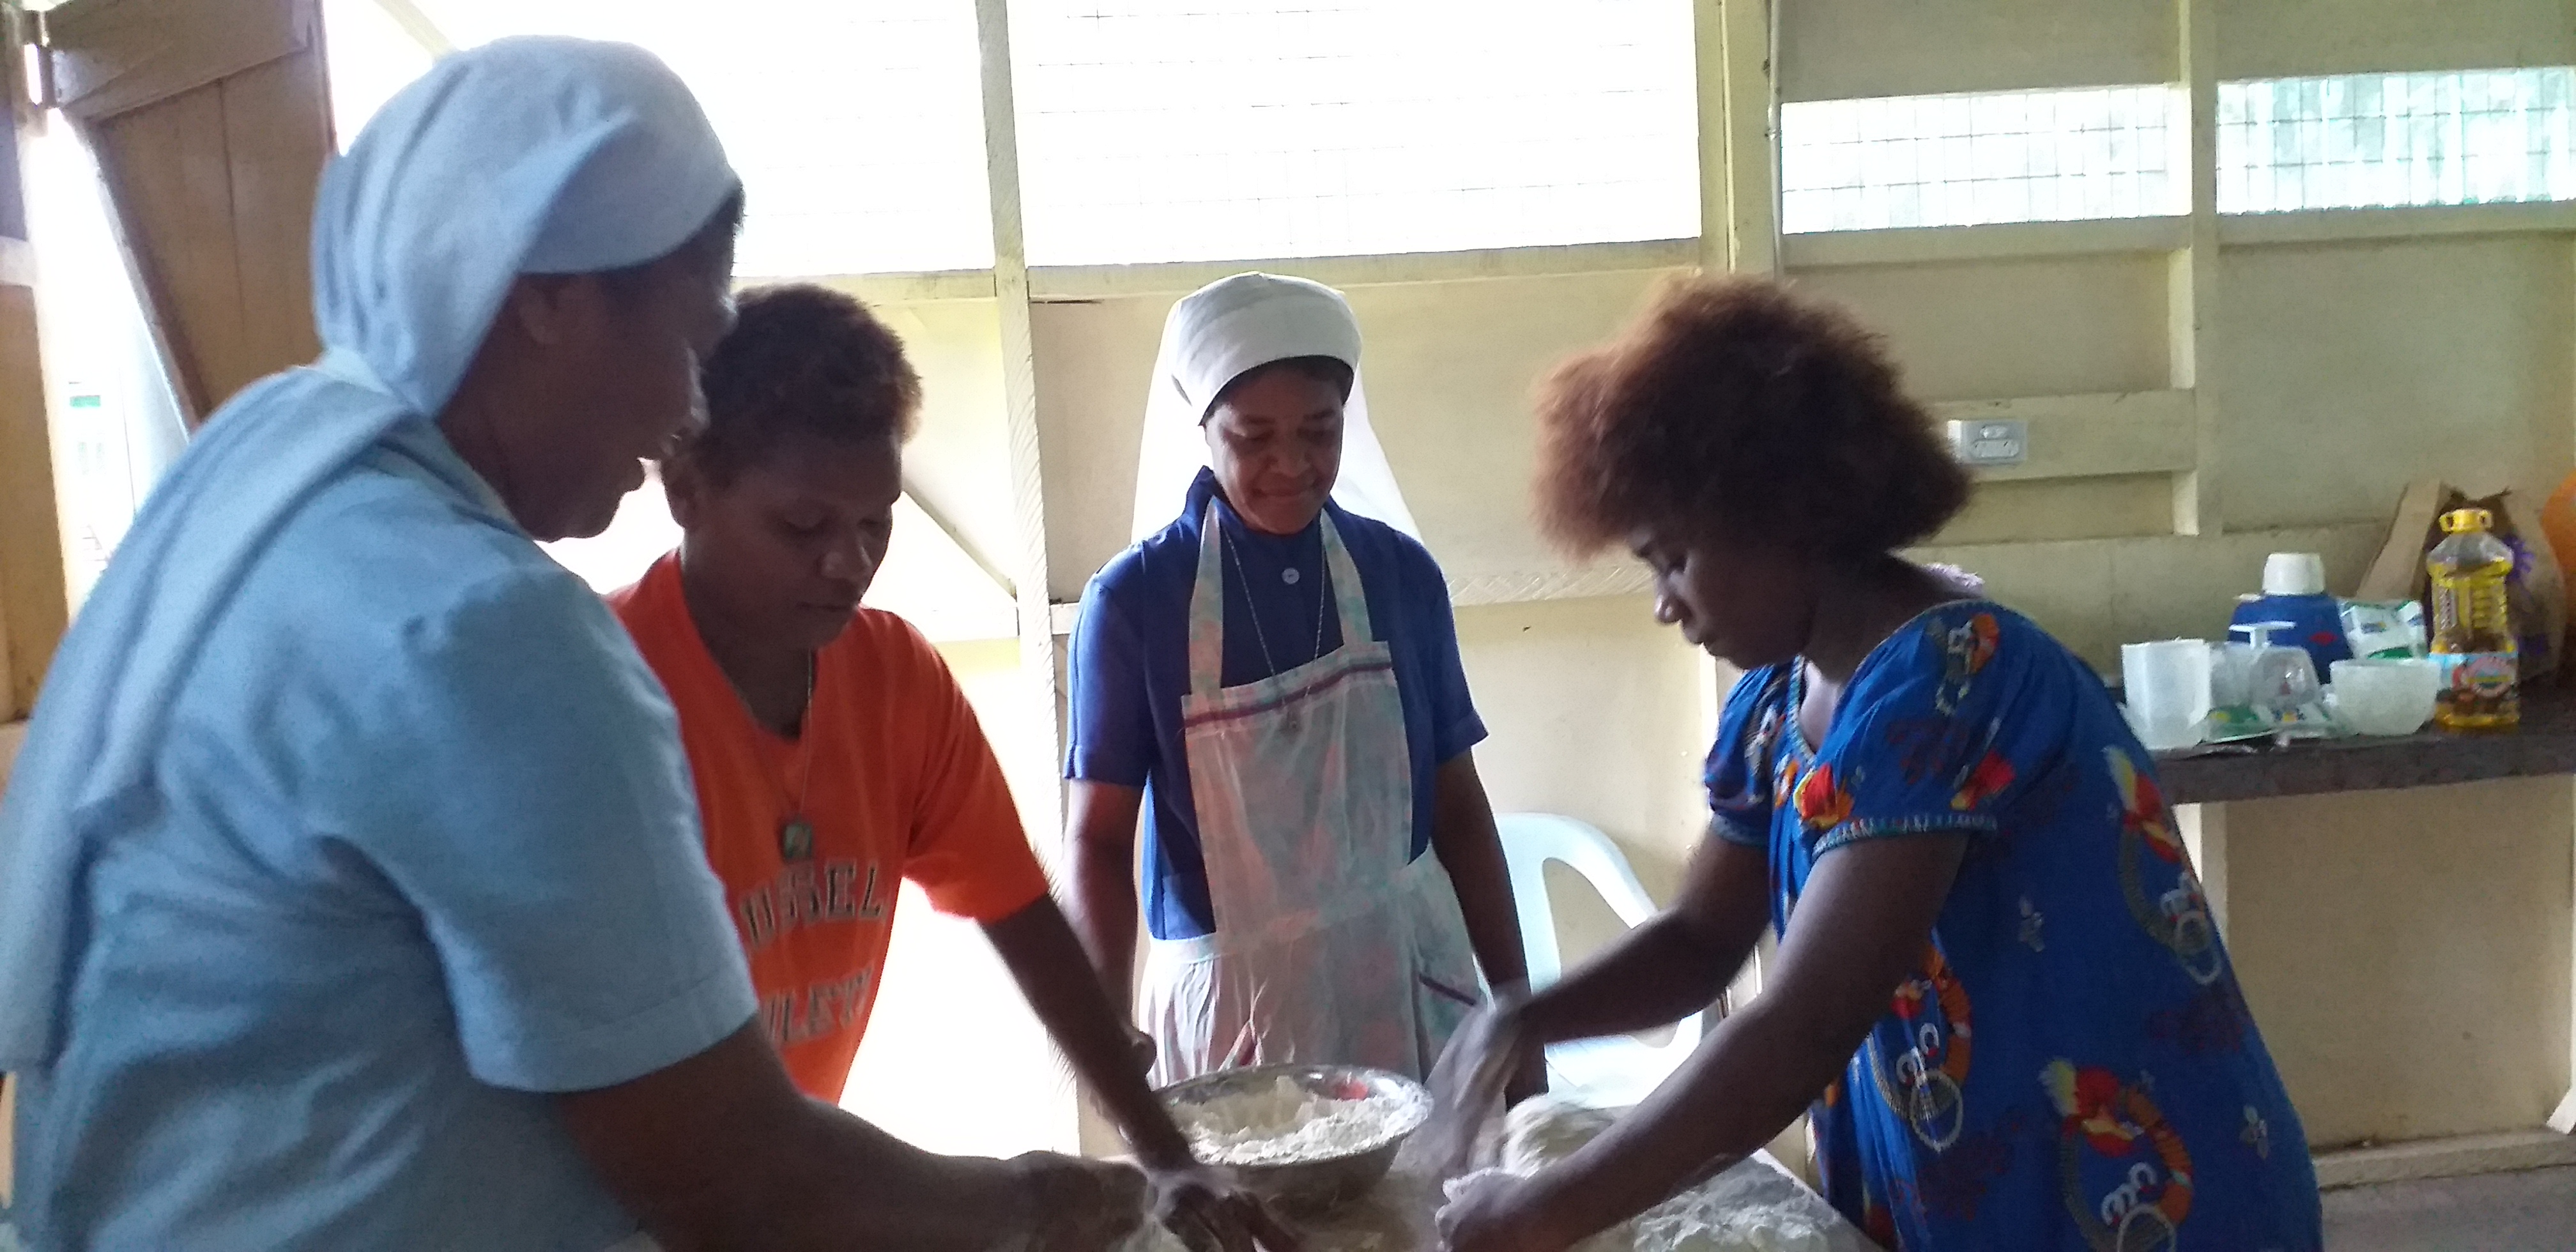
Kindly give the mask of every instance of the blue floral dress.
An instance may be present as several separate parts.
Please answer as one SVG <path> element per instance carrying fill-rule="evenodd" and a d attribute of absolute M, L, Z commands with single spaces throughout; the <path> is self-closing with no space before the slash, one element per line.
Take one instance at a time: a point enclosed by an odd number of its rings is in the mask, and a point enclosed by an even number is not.
<path fill-rule="evenodd" d="M 1823 744 L 1809 746 L 1797 726 L 1803 664 L 1748 673 L 1730 696 L 1707 773 L 1718 836 L 1768 852 L 1775 928 L 1785 933 L 1818 859 L 1859 840 L 1960 832 L 1972 841 L 1916 971 L 1895 990 L 1889 1010 L 1810 1112 L 1826 1198 L 1881 1243 L 1908 1252 L 2009 1249 L 2019 1252 L 2312 1252 L 2320 1247 L 2320 1207 L 2305 1137 L 2249 1012 L 2149 760 L 2094 673 L 2033 623 L 1997 605 L 1974 601 L 1935 608 L 1880 645 L 1851 678 Z"/>

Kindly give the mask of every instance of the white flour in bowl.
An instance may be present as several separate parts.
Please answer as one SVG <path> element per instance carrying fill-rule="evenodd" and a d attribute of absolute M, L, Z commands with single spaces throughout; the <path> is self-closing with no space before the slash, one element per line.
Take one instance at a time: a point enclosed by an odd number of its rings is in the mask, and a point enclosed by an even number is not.
<path fill-rule="evenodd" d="M 1201 1160 L 1224 1165 L 1277 1165 L 1341 1156 L 1367 1150 L 1417 1126 L 1427 1113 L 1422 1096 L 1411 1092 L 1374 1094 L 1360 1099 L 1335 1099 L 1313 1093 L 1284 1075 L 1269 1086 L 1175 1107 L 1175 1116 Z"/>

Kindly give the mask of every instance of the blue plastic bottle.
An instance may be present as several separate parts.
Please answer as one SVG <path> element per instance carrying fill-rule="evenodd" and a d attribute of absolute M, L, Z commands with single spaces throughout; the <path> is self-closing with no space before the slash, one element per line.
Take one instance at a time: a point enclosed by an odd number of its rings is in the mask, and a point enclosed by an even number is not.
<path fill-rule="evenodd" d="M 2337 600 L 2325 592 L 2321 559 L 2314 554 L 2280 553 L 2268 558 L 2263 575 L 2263 594 L 2240 600 L 2231 619 L 2231 627 L 2268 623 L 2290 623 L 2290 631 L 2274 631 L 2274 643 L 2297 645 L 2308 652 L 2320 677 L 2330 675 L 2332 662 L 2354 656 L 2344 632 Z"/>

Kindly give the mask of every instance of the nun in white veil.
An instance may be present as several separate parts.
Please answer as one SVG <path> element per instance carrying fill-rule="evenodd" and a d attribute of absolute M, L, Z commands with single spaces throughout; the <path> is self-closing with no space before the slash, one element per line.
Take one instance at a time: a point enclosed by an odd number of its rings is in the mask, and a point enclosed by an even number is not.
<path fill-rule="evenodd" d="M 1280 359 L 1320 357 L 1343 362 L 1353 373 L 1344 403 L 1339 470 L 1330 495 L 1343 509 L 1387 524 L 1418 541 L 1421 536 L 1370 421 L 1365 388 L 1357 372 L 1360 344 L 1357 324 L 1337 291 L 1300 279 L 1246 273 L 1226 280 L 1174 305 L 1167 318 L 1149 390 L 1141 440 L 1130 538 L 1139 541 L 1163 529 L 1210 458 L 1204 423 L 1222 387 L 1245 372 Z"/>
<path fill-rule="evenodd" d="M 314 213 L 313 274 L 323 359 L 255 382 L 216 413 L 148 500 L 57 653 L 0 811 L 0 1062 L 16 1091 L 14 1220 L 34 1248 L 525 1248 L 846 1246 L 1096 1252 L 1138 1224 L 1145 1185 L 1132 1169 L 1037 1155 L 1011 1163 L 921 1153 L 794 1089 L 762 1034 L 730 908 L 708 869 L 672 708 L 614 617 L 534 540 L 597 531 L 697 407 L 696 363 L 725 335 L 740 182 L 687 86 L 640 48 L 568 39 L 509 39 L 450 56 L 393 98 L 322 177 Z"/>
<path fill-rule="evenodd" d="M 1134 1015 L 1159 1082 L 1256 1062 L 1358 1063 L 1423 1076 L 1483 989 L 1524 980 L 1522 946 L 1492 816 L 1470 753 L 1485 732 L 1467 692 L 1443 576 L 1424 547 L 1368 418 L 1358 323 L 1340 293 L 1307 280 L 1254 273 L 1224 279 L 1178 302 L 1168 316 L 1146 409 L 1131 546 L 1090 584 L 1071 656 L 1071 823 L 1077 926 L 1113 994 L 1131 986 L 1139 891 L 1134 846 L 1143 813 L 1142 908 L 1152 942 Z"/>

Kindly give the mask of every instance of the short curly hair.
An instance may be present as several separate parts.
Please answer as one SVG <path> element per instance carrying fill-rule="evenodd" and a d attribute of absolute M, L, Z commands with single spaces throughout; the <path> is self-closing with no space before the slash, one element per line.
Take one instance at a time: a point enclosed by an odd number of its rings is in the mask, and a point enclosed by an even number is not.
<path fill-rule="evenodd" d="M 1537 514 L 1545 536 L 1575 555 L 1592 555 L 1646 525 L 1747 536 L 1786 529 L 1830 559 L 1859 559 L 1928 539 L 1966 504 L 1971 482 L 1934 430 L 1928 411 L 1900 389 L 1898 370 L 1879 339 L 1838 308 L 1799 296 L 1777 283 L 1748 277 L 1675 280 L 1619 339 L 1563 362 L 1540 384 Z"/>
<path fill-rule="evenodd" d="M 709 419 L 704 429 L 686 441 L 674 455 L 721 483 L 771 454 L 794 435 L 803 434 L 843 445 L 877 440 L 908 441 L 917 423 L 923 388 L 898 336 L 859 301 L 839 292 L 807 283 L 751 289 L 737 300 L 737 323 L 701 368 Z"/>

